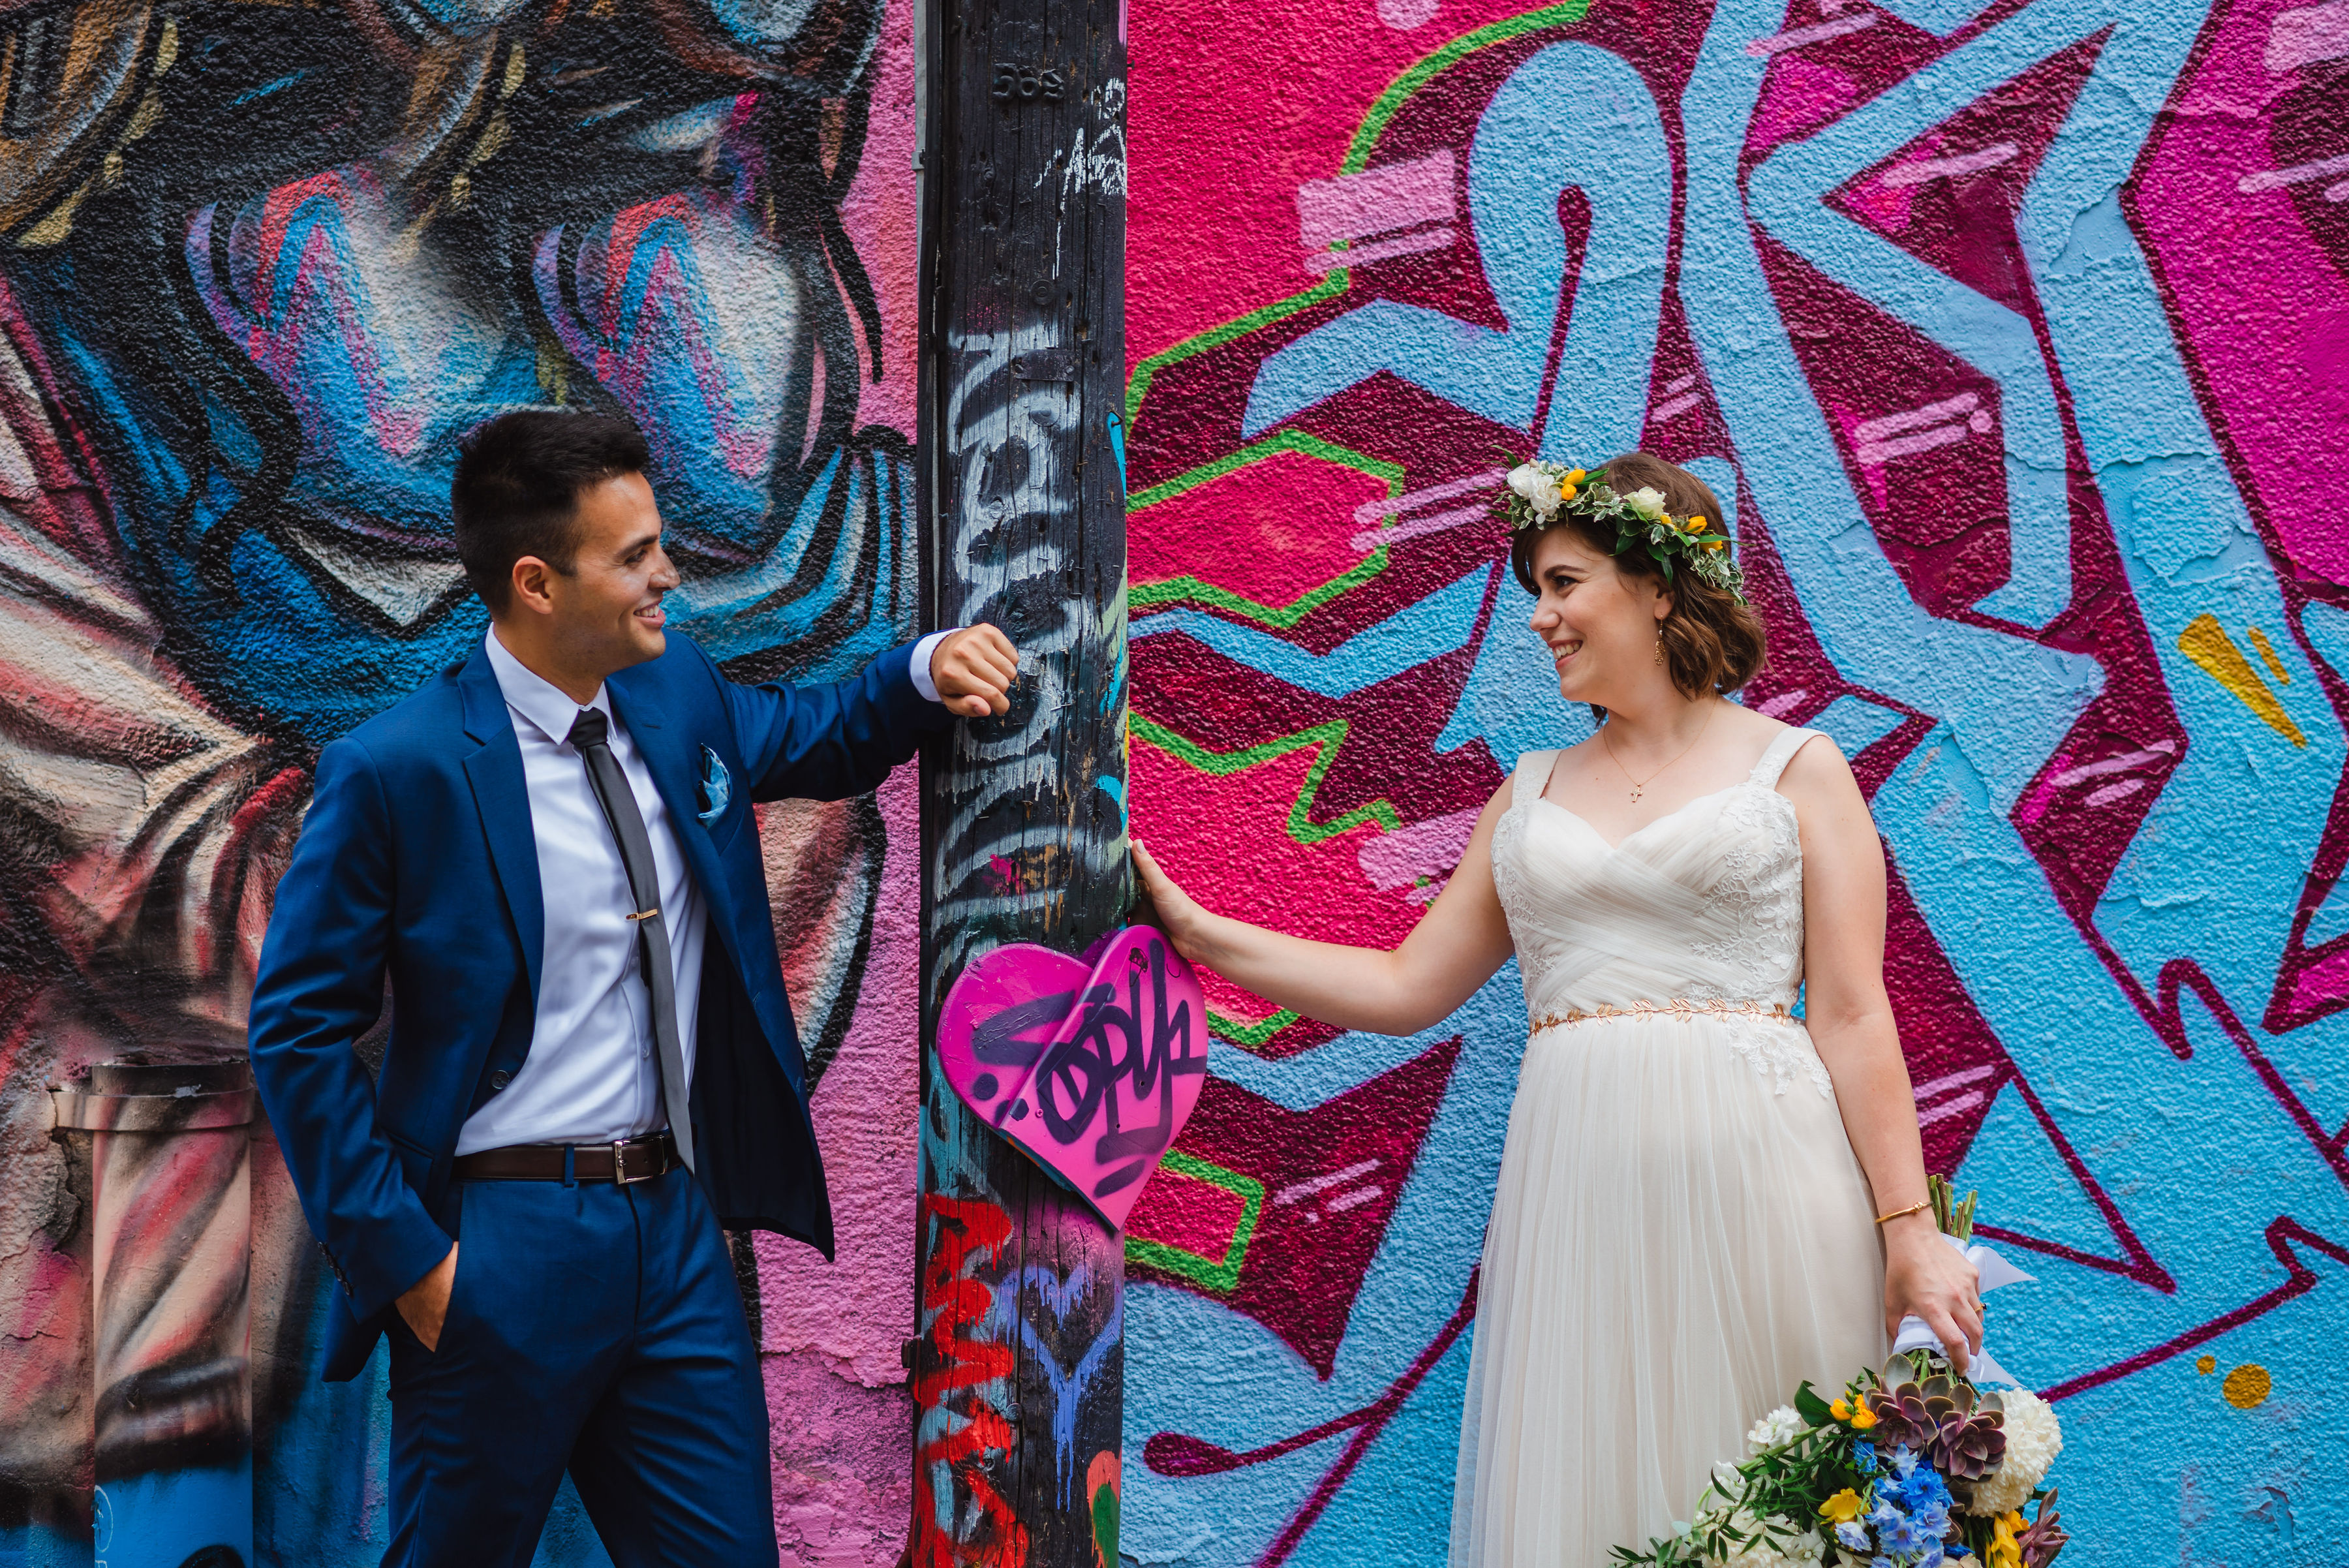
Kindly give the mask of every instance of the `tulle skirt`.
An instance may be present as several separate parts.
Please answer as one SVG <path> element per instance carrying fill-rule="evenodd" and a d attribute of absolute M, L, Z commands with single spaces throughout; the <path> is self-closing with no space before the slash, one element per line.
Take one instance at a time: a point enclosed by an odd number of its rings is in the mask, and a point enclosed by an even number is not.
<path fill-rule="evenodd" d="M 1738 1023 L 1641 1016 L 1595 1020 L 1536 1033 L 1524 1059 L 1484 1253 L 1454 1504 L 1451 1559 L 1454 1568 L 1604 1568 L 1611 1545 L 1640 1546 L 1688 1518 L 1715 1461 L 1744 1457 L 1746 1429 L 1808 1379 L 1832 1397 L 1853 1373 L 1884 1358 L 1882 1262 L 1867 1187 L 1833 1102 L 1805 1074 L 1781 1087 L 1733 1046 Z M 1786 1033 L 1809 1060 L 1800 1025 L 1754 1024 Z"/>

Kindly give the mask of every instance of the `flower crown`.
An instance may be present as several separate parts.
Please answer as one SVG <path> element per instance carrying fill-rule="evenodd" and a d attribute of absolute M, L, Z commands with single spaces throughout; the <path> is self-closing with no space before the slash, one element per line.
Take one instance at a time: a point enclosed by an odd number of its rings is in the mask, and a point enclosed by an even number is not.
<path fill-rule="evenodd" d="M 1743 570 L 1730 558 L 1731 536 L 1702 514 L 1676 519 L 1668 514 L 1662 493 L 1649 486 L 1623 494 L 1584 469 L 1536 460 L 1519 465 L 1507 475 L 1502 510 L 1513 531 L 1547 529 L 1569 514 L 1614 527 L 1616 556 L 1639 547 L 1653 561 L 1668 583 L 1673 576 L 1675 558 L 1703 582 L 1745 604 Z"/>

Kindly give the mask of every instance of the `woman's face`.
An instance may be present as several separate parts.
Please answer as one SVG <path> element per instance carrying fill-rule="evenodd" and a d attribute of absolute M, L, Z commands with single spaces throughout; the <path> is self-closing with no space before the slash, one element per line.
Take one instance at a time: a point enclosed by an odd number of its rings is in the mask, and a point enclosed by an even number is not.
<path fill-rule="evenodd" d="M 1561 695 L 1568 701 L 1612 707 L 1634 686 L 1662 673 L 1655 664 L 1659 624 L 1671 605 L 1658 580 L 1621 573 L 1611 556 L 1599 552 L 1568 527 L 1546 529 L 1535 547 L 1532 561 L 1538 594 L 1530 623 L 1556 661 Z"/>

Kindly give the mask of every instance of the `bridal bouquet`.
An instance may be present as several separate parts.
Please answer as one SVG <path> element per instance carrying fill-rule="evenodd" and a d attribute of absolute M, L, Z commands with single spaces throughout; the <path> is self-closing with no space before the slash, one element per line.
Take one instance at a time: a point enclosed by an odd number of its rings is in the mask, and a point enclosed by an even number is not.
<path fill-rule="evenodd" d="M 1664 1568 L 1932 1568 L 1970 1558 L 1982 1568 L 2045 1568 L 2066 1543 L 2053 1488 L 2043 1484 L 2062 1444 L 2057 1417 L 2045 1402 L 2022 1388 L 1990 1389 L 1957 1374 L 1922 1324 L 1911 1318 L 1884 1368 L 1863 1370 L 1833 1399 L 1803 1383 L 1791 1404 L 1761 1418 L 1747 1435 L 1748 1457 L 1717 1464 L 1692 1521 L 1640 1552 L 1614 1547 L 1618 1563 Z M 1983 1289 L 2025 1277 L 1985 1249 L 1969 1246 L 1973 1198 L 1952 1209 L 1946 1186 L 1934 1179 L 1935 1209 L 1945 1236 L 1977 1263 Z M 1983 1354 L 1974 1366 L 1983 1376 L 2004 1376 Z"/>

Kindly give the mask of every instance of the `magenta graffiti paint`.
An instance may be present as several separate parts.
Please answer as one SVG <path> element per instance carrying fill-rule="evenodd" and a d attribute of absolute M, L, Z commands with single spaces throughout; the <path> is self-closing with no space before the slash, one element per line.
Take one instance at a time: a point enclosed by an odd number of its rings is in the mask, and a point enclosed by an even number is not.
<path fill-rule="evenodd" d="M 1020 1147 L 1092 1208 L 1112 1231 L 1123 1230 L 1127 1216 L 1199 1098 L 1209 1060 L 1205 1000 L 1191 967 L 1154 929 L 1130 927 L 1111 937 L 1087 962 L 1025 942 L 994 949 L 966 969 L 947 993 L 937 1029 L 939 1062 L 957 1096 L 994 1130 Z"/>
<path fill-rule="evenodd" d="M 2349 585 L 2331 524 L 2349 378 L 2336 327 L 2349 304 L 2349 25 L 2339 4 L 1765 0 L 1516 7 L 1446 1 L 1313 9 L 1210 3 L 1136 18 L 1129 397 L 1136 831 L 1210 907 L 1338 940 L 1398 940 L 1447 877 L 1475 812 L 1519 754 L 1588 732 L 1552 696 L 1477 493 L 1526 451 L 1577 462 L 1640 445 L 1697 470 L 1731 506 L 1773 652 L 1750 703 L 1834 734 L 1870 793 L 1893 874 L 1889 974 L 1931 1161 L 1999 1199 L 1984 1228 L 2036 1278 L 2001 1295 L 2002 1359 L 2065 1405 L 2075 1557 L 2254 1558 L 2349 1525 L 2303 1432 L 2349 1232 L 2342 1009 Z M 1463 1315 L 1525 1024 L 1510 976 L 1419 1040 L 1335 1034 L 1204 975 L 1219 1049 L 1201 1105 L 1131 1222 L 1130 1426 L 1123 1548 L 1143 1563 L 1441 1563 L 1461 1396 Z"/>

